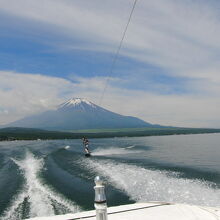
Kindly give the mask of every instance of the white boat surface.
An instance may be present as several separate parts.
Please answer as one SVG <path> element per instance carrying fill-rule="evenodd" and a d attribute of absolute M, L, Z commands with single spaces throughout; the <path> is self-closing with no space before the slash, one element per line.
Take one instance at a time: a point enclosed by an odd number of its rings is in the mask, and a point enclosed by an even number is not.
<path fill-rule="evenodd" d="M 220 208 L 208 207 L 197 206 L 184 204 L 180 204 L 159 202 L 150 202 L 146 203 L 137 203 L 133 204 L 110 207 L 107 210 L 108 216 L 108 220 L 220 220 Z M 60 215 L 48 217 L 39 217 L 28 219 L 31 220 L 76 220 L 80 219 L 91 220 L 96 220 L 96 210 L 88 211 L 72 214 Z"/>

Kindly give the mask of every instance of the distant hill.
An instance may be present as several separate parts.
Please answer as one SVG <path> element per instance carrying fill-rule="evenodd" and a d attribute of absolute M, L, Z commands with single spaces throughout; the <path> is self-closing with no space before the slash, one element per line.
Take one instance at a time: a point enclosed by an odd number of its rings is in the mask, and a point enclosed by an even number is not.
<path fill-rule="evenodd" d="M 220 129 L 195 128 L 132 128 L 114 129 L 86 130 L 75 132 L 69 132 L 49 131 L 40 129 L 22 128 L 10 127 L 6 128 L 0 129 L 0 141 L 26 140 L 51 139 L 76 139 L 81 138 L 85 136 L 89 138 L 99 138 L 122 137 L 130 137 L 149 136 L 168 135 L 191 134 L 214 133 L 220 133 Z"/>
<path fill-rule="evenodd" d="M 69 139 L 80 138 L 83 136 L 79 134 L 75 134 L 68 132 L 49 131 L 40 129 L 27 128 L 11 127 L 7 127 L 9 128 L 4 128 L 0 129 L 0 141 L 4 141 L 23 140 L 28 140 L 47 139 Z"/>
<path fill-rule="evenodd" d="M 144 121 L 138 118 L 130 116 L 124 116 L 110 111 L 96 105 L 84 99 L 75 98 L 67 101 L 59 106 L 56 110 L 52 110 L 44 112 L 43 113 L 30 116 L 6 125 L 5 127 L 20 127 L 37 128 L 51 130 L 68 130 L 91 129 L 95 129 L 124 128 L 134 128 L 147 127 L 152 128 L 163 127 L 159 125 L 154 125 Z"/>

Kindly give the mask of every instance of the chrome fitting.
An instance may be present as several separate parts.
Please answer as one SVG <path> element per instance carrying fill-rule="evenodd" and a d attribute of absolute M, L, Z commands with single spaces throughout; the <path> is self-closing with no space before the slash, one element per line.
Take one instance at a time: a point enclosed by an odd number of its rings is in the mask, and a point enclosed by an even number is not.
<path fill-rule="evenodd" d="M 107 220 L 107 206 L 105 192 L 104 190 L 105 188 L 103 184 L 103 182 L 99 176 L 97 176 L 94 181 L 95 181 L 95 185 L 96 184 L 94 188 L 95 190 L 95 199 L 94 204 L 96 211 L 96 220 Z"/>

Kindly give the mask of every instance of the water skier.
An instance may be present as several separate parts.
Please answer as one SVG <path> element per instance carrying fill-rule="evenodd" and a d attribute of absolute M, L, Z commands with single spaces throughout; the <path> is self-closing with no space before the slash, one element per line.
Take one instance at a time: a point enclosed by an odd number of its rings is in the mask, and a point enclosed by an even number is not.
<path fill-rule="evenodd" d="M 88 139 L 84 137 L 82 140 L 83 140 L 84 150 L 86 154 L 84 155 L 88 155 L 86 156 L 90 155 L 89 146 L 89 140 Z"/>

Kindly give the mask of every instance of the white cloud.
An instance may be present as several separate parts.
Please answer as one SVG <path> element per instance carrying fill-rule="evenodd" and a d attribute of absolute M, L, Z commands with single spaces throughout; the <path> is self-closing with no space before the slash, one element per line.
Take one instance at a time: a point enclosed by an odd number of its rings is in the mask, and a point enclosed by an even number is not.
<path fill-rule="evenodd" d="M 41 75 L 36 75 L 17 73 L 12 72 L 0 71 L 0 92 L 1 108 L 4 109 L 0 117 L 0 123 L 6 123 L 25 116 L 41 111 L 45 110 L 59 103 L 63 99 L 60 97 L 60 92 L 64 91 L 69 89 L 71 83 L 66 80 L 59 78 L 54 78 L 48 77 Z M 7 112 L 7 117 L 4 113 Z"/>
<path fill-rule="evenodd" d="M 98 104 L 100 99 L 101 94 L 106 78 L 87 78 L 73 77 L 74 82 L 69 81 L 61 78 L 52 77 L 48 77 L 41 75 L 16 73 L 12 72 L 6 72 L 0 71 L 0 97 L 1 103 L 0 120 L 0 124 L 4 124 L 19 118 L 52 108 L 69 98 L 74 97 L 82 97 Z M 110 83 L 102 103 L 104 108 L 126 115 L 130 115 L 139 117 L 149 122 L 167 125 L 195 127 L 220 127 L 220 121 L 215 121 L 218 117 L 220 105 L 220 101 L 218 97 L 202 96 L 194 95 L 158 95 L 142 91 L 130 90 L 114 87 L 114 83 Z M 112 82 L 121 80 L 119 79 L 112 79 Z"/>

